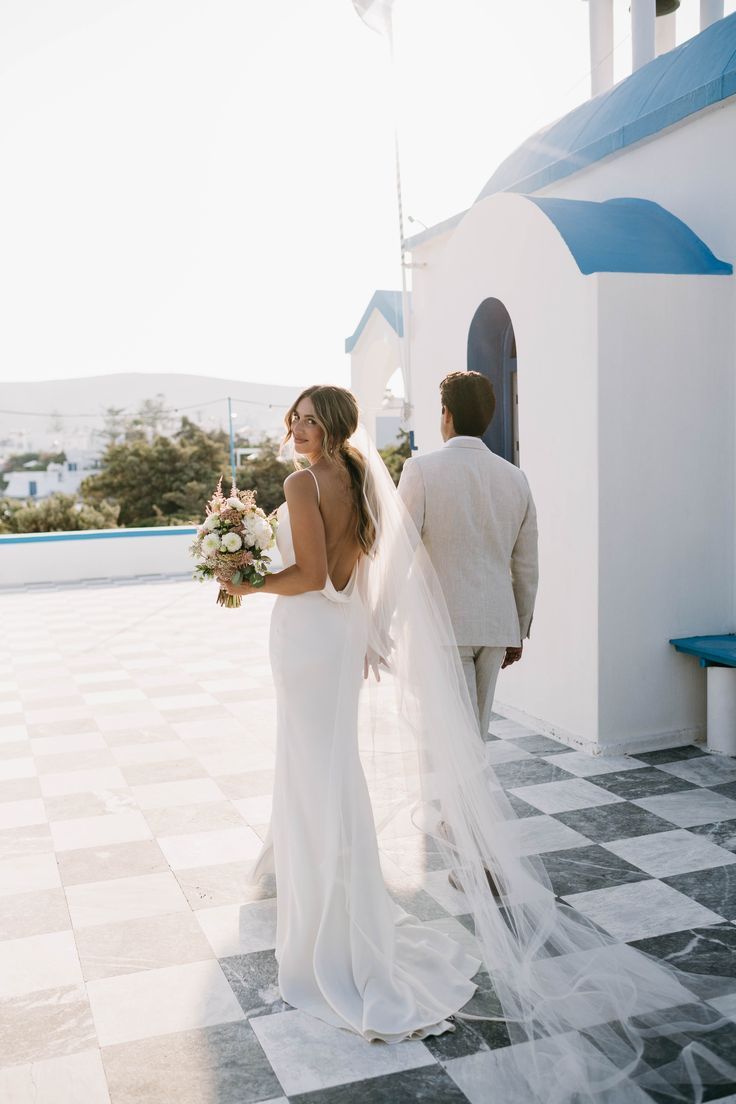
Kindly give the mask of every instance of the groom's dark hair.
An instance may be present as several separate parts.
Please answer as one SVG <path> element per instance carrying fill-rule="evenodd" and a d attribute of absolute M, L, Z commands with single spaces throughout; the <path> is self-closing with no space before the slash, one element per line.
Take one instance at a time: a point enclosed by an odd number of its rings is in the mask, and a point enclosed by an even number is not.
<path fill-rule="evenodd" d="M 443 409 L 447 408 L 452 415 L 456 435 L 483 436 L 491 421 L 495 410 L 496 401 L 491 381 L 481 373 L 473 371 L 457 371 L 448 374 L 440 383 L 440 396 Z"/>

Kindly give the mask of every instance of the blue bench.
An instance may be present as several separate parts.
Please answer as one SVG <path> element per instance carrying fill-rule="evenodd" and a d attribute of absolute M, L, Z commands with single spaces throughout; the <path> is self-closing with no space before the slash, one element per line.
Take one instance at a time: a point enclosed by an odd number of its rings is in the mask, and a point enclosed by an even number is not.
<path fill-rule="evenodd" d="M 736 756 L 736 669 L 736 634 L 700 636 L 674 639 L 668 641 L 678 652 L 696 657 L 701 667 L 707 668 L 707 740 L 709 750 L 722 754 Z"/>

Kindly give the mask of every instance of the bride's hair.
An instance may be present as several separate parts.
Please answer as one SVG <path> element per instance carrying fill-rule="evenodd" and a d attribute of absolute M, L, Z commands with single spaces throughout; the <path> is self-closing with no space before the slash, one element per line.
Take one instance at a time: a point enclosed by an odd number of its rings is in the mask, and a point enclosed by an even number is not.
<path fill-rule="evenodd" d="M 285 417 L 286 434 L 283 441 L 284 445 L 292 438 L 293 426 L 293 416 L 299 403 L 306 398 L 310 399 L 314 407 L 316 418 L 323 431 L 322 451 L 325 457 L 330 461 L 342 460 L 350 477 L 356 512 L 355 536 L 363 552 L 369 554 L 376 540 L 375 511 L 369 509 L 367 496 L 372 497 L 368 483 L 367 463 L 364 454 L 349 443 L 348 438 L 354 434 L 359 425 L 359 408 L 355 396 L 347 389 L 330 385 L 314 385 L 301 392 L 289 409 Z M 296 457 L 294 463 L 297 468 L 304 466 L 304 461 Z"/>

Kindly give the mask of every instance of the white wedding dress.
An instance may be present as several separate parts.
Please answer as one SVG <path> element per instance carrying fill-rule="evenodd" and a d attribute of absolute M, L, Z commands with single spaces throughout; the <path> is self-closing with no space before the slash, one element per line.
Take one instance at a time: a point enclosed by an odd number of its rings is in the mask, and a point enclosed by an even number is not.
<path fill-rule="evenodd" d="M 277 701 L 278 728 L 272 827 L 251 873 L 252 881 L 271 868 L 276 875 L 278 983 L 285 1002 L 368 1040 L 395 1042 L 449 1031 L 474 993 L 481 960 L 466 953 L 457 942 L 407 913 L 391 899 L 382 877 L 371 795 L 383 838 L 389 824 L 399 840 L 413 829 L 431 844 L 443 867 L 454 870 L 464 893 L 484 969 L 482 1019 L 504 1022 L 512 1046 L 504 1048 L 502 1067 L 489 1072 L 487 1099 L 504 1094 L 497 1076 L 531 1104 L 638 1104 L 667 1100 L 690 1104 L 734 1091 L 736 1066 L 719 1033 L 733 1031 L 732 1019 L 718 1008 L 732 1008 L 734 979 L 685 971 L 623 943 L 555 896 L 542 859 L 529 852 L 525 820 L 518 820 L 484 751 L 438 578 L 381 458 L 363 429 L 350 439 L 367 460 L 363 494 L 378 534 L 370 556 L 362 556 L 347 586 L 338 593 L 329 579 L 322 591 L 277 598 L 272 611 L 270 650 Z M 393 708 L 377 693 L 369 740 L 358 746 L 358 704 L 366 646 L 389 659 L 397 703 Z M 279 508 L 278 545 L 285 567 L 295 562 L 287 507 Z M 488 870 L 499 889 L 500 900 L 489 891 Z"/>
<path fill-rule="evenodd" d="M 397 1041 L 434 1035 L 455 1028 L 448 1019 L 466 1004 L 478 987 L 471 979 L 482 965 L 454 940 L 408 914 L 389 896 L 382 874 L 371 801 L 358 750 L 358 701 L 369 629 L 356 567 L 348 585 L 339 593 L 329 579 L 322 591 L 276 598 L 271 619 L 270 654 L 277 701 L 277 746 L 271 829 L 255 868 L 256 877 L 272 867 L 276 877 L 277 909 L 276 955 L 280 993 L 286 1002 L 334 1026 L 350 1030 L 369 1040 Z M 295 562 L 287 505 L 278 509 L 277 545 L 285 568 Z"/>

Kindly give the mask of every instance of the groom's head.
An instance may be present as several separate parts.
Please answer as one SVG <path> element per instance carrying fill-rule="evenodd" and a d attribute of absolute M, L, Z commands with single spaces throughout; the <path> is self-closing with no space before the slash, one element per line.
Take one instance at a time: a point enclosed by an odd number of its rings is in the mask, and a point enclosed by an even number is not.
<path fill-rule="evenodd" d="M 454 436 L 462 435 L 482 437 L 492 419 L 495 408 L 495 397 L 492 385 L 489 379 L 481 373 L 473 371 L 451 372 L 440 382 L 441 412 L 441 432 L 444 441 Z"/>

